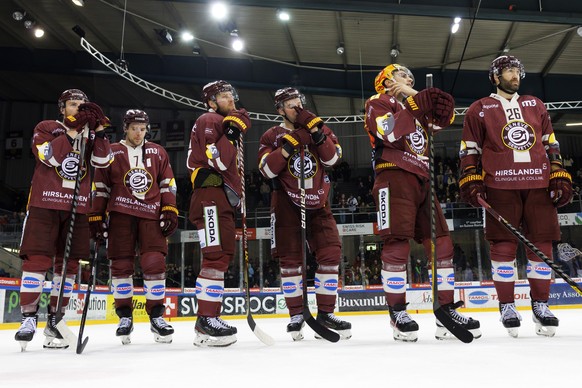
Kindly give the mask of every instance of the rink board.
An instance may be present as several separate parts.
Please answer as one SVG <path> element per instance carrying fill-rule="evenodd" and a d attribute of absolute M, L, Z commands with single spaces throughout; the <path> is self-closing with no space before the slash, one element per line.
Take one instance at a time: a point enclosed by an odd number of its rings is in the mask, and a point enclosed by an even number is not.
<path fill-rule="evenodd" d="M 349 286 L 338 292 L 337 312 L 367 312 L 388 310 L 381 285 L 366 289 L 361 286 Z M 498 297 L 492 282 L 456 282 L 455 300 L 464 300 L 466 311 L 490 310 L 498 308 Z M 168 289 L 164 302 L 166 309 L 164 315 L 169 318 L 182 318 L 195 317 L 197 310 L 197 301 L 195 289 L 189 288 L 183 290 L 178 289 Z M 251 313 L 258 315 L 286 315 L 288 311 L 283 294 L 278 288 L 270 288 L 263 292 L 252 292 L 250 302 Z M 0 287 L 0 323 L 10 323 L 19 322 L 21 318 L 20 309 L 19 279 L 11 279 L 11 282 L 4 281 Z M 88 321 L 117 321 L 113 297 L 107 286 L 100 286 L 91 294 Z M 549 305 L 582 305 L 582 297 L 559 278 L 551 285 Z M 432 311 L 432 291 L 427 284 L 407 288 L 408 309 L 412 311 Z M 222 315 L 238 316 L 246 314 L 244 293 L 239 289 L 226 289 L 224 294 Z M 66 311 L 65 318 L 69 321 L 79 321 L 86 301 L 85 286 L 81 290 L 75 289 Z M 529 286 L 526 280 L 518 280 L 515 289 L 515 300 L 518 307 L 530 306 Z M 136 320 L 146 320 L 145 297 L 141 288 L 136 288 L 134 296 L 134 316 Z M 50 283 L 46 281 L 39 305 L 39 320 L 46 320 L 46 308 L 49 299 Z M 314 289 L 310 288 L 308 298 L 311 311 L 317 312 Z M 579 285 L 582 279 L 574 279 Z"/>

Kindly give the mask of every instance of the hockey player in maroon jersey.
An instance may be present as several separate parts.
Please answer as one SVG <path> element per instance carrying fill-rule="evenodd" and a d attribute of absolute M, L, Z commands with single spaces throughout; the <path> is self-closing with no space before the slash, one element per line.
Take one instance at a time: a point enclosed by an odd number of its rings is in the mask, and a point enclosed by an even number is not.
<path fill-rule="evenodd" d="M 417 340 L 418 325 L 406 311 L 406 266 L 409 260 L 410 245 L 408 240 L 413 239 L 424 246 L 427 257 L 431 257 L 430 211 L 431 201 L 429 178 L 427 130 L 435 132 L 450 125 L 454 118 L 454 99 L 436 87 L 418 91 L 414 90 L 414 77 L 408 68 L 392 63 L 379 72 L 375 80 L 375 88 L 378 93 L 367 100 L 365 106 L 365 128 L 369 135 L 373 152 L 373 166 L 376 176 L 373 192 L 378 212 L 378 229 L 384 243 L 381 255 L 383 266 L 381 274 L 395 340 L 413 342 Z M 454 287 L 453 246 L 441 208 L 437 205 L 436 218 L 437 250 L 438 294 L 439 302 L 454 321 L 472 332 L 475 338 L 481 337 L 479 322 L 461 315 L 456 310 L 463 302 L 454 302 Z M 436 339 L 455 338 L 437 319 Z"/>
<path fill-rule="evenodd" d="M 572 196 L 571 176 L 562 166 L 559 144 L 555 137 L 548 113 L 542 101 L 533 96 L 521 96 L 517 92 L 525 73 L 522 63 L 515 56 L 503 55 L 492 61 L 488 79 L 498 88 L 496 92 L 473 103 L 467 112 L 465 119 L 460 150 L 461 166 L 461 176 L 459 180 L 461 199 L 478 208 L 477 195 L 483 196 L 493 208 L 514 226 L 521 226 L 524 235 L 548 257 L 552 257 L 552 240 L 561 240 L 556 208 L 568 203 Z M 515 258 L 517 247 L 517 239 L 487 213 L 485 234 L 490 246 L 493 279 L 500 303 L 501 321 L 512 337 L 517 337 L 521 318 L 514 301 L 514 284 L 517 274 Z M 527 276 L 530 284 L 533 315 L 537 335 L 554 336 L 559 321 L 548 308 L 551 270 L 542 260 L 528 250 Z"/>
<path fill-rule="evenodd" d="M 38 315 L 38 307 L 47 270 L 53 268 L 52 290 L 48 310 L 47 326 L 44 331 L 46 348 L 65 348 L 69 345 L 56 328 L 55 317 L 60 284 L 65 283 L 62 307 L 64 313 L 72 292 L 79 259 L 88 258 L 90 234 L 86 214 L 89 210 L 88 198 L 90 193 L 89 164 L 99 169 L 107 167 L 113 158 L 108 140 L 104 131 L 104 125 L 110 125 L 100 106 L 89 102 L 85 93 L 77 89 L 67 89 L 58 98 L 58 109 L 64 120 L 43 120 L 35 127 L 32 142 L 36 163 L 30 190 L 27 213 L 24 225 L 20 255 L 23 260 L 20 299 L 22 315 L 22 323 L 14 338 L 20 342 L 23 350 L 32 339 L 36 330 Z M 64 250 L 69 227 L 76 179 L 80 165 L 82 177 L 78 198 L 70 254 L 68 260 L 66 279 L 61 279 Z M 81 143 L 87 139 L 84 155 L 80 164 Z"/>
<path fill-rule="evenodd" d="M 115 159 L 109 168 L 97 171 L 95 178 L 96 194 L 89 220 L 93 237 L 102 240 L 107 239 L 107 255 L 111 263 L 111 286 L 115 303 L 116 313 L 120 319 L 116 334 L 125 345 L 131 342 L 130 335 L 133 330 L 133 288 L 134 258 L 139 255 L 146 301 L 145 309 L 150 319 L 150 328 L 156 342 L 171 343 L 174 329 L 163 319 L 165 291 L 167 243 L 166 238 L 175 232 L 177 227 L 178 213 L 176 206 L 176 186 L 174 176 L 167 153 L 163 147 L 155 143 L 146 141 L 145 137 L 149 129 L 149 117 L 145 111 L 130 108 L 123 117 L 124 139 L 111 145 Z"/>
<path fill-rule="evenodd" d="M 338 318 L 334 314 L 338 284 L 338 273 L 341 256 L 341 243 L 337 227 L 327 200 L 330 186 L 330 182 L 324 168 L 334 166 L 341 157 L 341 147 L 334 133 L 321 119 L 303 107 L 305 100 L 303 95 L 296 89 L 288 87 L 278 90 L 275 94 L 275 107 L 283 119 L 282 123 L 267 130 L 261 137 L 258 157 L 260 170 L 264 177 L 272 180 L 274 190 L 271 196 L 271 245 L 273 257 L 279 259 L 281 272 L 281 283 L 291 318 L 287 330 L 295 341 L 303 339 L 302 329 L 304 325 L 302 291 L 302 247 L 306 242 L 301 240 L 300 197 L 300 147 L 304 147 L 305 153 L 306 222 L 308 247 L 316 258 L 318 265 L 315 276 L 316 299 L 318 308 L 317 320 L 325 326 L 337 332 L 343 340 L 351 338 L 351 324 Z"/>
<path fill-rule="evenodd" d="M 196 291 L 198 306 L 194 345 L 199 346 L 227 346 L 235 343 L 237 330 L 220 318 L 224 288 L 224 275 L 234 255 L 236 234 L 234 220 L 235 210 L 240 204 L 242 186 L 237 163 L 237 147 L 241 133 L 245 134 L 251 125 L 248 114 L 245 109 L 237 110 L 235 104 L 238 98 L 235 88 L 224 80 L 209 83 L 203 87 L 202 97 L 209 110 L 198 118 L 191 132 L 191 138 L 188 152 L 187 167 L 190 171 L 193 190 L 188 217 L 198 230 L 203 257 L 201 269 L 196 282 Z"/>

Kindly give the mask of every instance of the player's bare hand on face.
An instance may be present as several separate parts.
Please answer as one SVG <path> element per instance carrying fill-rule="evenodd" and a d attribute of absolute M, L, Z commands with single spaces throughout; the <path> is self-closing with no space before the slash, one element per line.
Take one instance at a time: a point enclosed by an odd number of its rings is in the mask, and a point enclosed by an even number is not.
<path fill-rule="evenodd" d="M 388 89 L 390 95 L 397 96 L 404 94 L 406 96 L 414 96 L 417 92 L 416 90 L 409 86 L 405 84 L 397 82 L 393 82 L 389 85 Z"/>

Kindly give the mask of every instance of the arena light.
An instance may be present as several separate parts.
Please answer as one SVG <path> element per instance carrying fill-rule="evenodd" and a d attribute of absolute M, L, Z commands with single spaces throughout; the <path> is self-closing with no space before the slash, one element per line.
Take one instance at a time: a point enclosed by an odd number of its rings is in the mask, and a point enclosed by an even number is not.
<path fill-rule="evenodd" d="M 72 0 L 73 4 L 77 6 L 82 7 L 84 6 L 84 0 Z"/>
<path fill-rule="evenodd" d="M 237 37 L 232 42 L 232 47 L 235 51 L 239 52 L 243 50 L 245 45 L 243 40 Z"/>
<path fill-rule="evenodd" d="M 40 27 L 36 27 L 34 30 L 34 36 L 37 38 L 41 38 L 43 37 L 45 33 L 44 29 Z"/>
<path fill-rule="evenodd" d="M 193 40 L 194 39 L 194 35 L 189 31 L 183 31 L 181 34 L 181 38 L 183 42 L 189 42 Z"/>
<path fill-rule="evenodd" d="M 582 126 L 582 122 L 576 122 L 572 123 L 567 123 L 564 125 L 569 126 Z"/>
<path fill-rule="evenodd" d="M 290 15 L 287 11 L 282 9 L 278 9 L 277 12 L 278 19 L 284 22 L 286 22 L 290 20 Z"/>
<path fill-rule="evenodd" d="M 455 16 L 454 21 L 451 27 L 451 33 L 453 34 L 457 33 L 460 27 L 461 18 L 460 17 L 456 17 Z"/>
<path fill-rule="evenodd" d="M 221 2 L 213 2 L 210 7 L 210 11 L 211 15 L 214 19 L 219 21 L 226 20 L 228 16 L 228 8 L 225 3 Z"/>

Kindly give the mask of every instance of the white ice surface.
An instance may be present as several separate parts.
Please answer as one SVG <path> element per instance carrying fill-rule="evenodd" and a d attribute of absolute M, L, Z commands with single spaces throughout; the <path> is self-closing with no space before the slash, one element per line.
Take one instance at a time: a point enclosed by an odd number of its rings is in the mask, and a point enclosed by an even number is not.
<path fill-rule="evenodd" d="M 481 323 L 483 337 L 468 345 L 455 340 L 439 341 L 434 338 L 434 317 L 430 314 L 412 314 L 420 326 L 418 343 L 405 343 L 393 341 L 387 314 L 342 316 L 353 323 L 352 339 L 334 344 L 313 338 L 313 333 L 306 325 L 304 341 L 293 342 L 284 329 L 289 319 L 277 318 L 257 319 L 258 326 L 276 339 L 276 344 L 268 348 L 253 335 L 244 319 L 229 320 L 238 328 L 238 343 L 226 348 L 198 348 L 192 345 L 194 321 L 172 321 L 175 331 L 172 344 L 155 344 L 148 323 L 136 323 L 131 344 L 123 346 L 115 335 L 115 325 L 87 325 L 84 334 L 90 338 L 83 355 L 76 355 L 74 347 L 66 350 L 47 350 L 42 348 L 43 336 L 40 328 L 24 354 L 13 337 L 15 330 L 0 330 L 0 387 L 13 387 L 22 384 L 27 387 L 169 387 L 173 386 L 202 387 L 208 386 L 229 387 L 361 387 L 368 386 L 391 387 L 523 387 L 576 386 L 580 384 L 579 370 L 582 360 L 582 309 L 552 309 L 560 319 L 560 325 L 554 338 L 536 336 L 529 309 L 521 311 L 523 318 L 518 339 L 510 338 L 498 320 L 499 314 L 495 312 L 472 313 Z M 77 333 L 78 327 L 72 326 L 72 330 Z"/>

